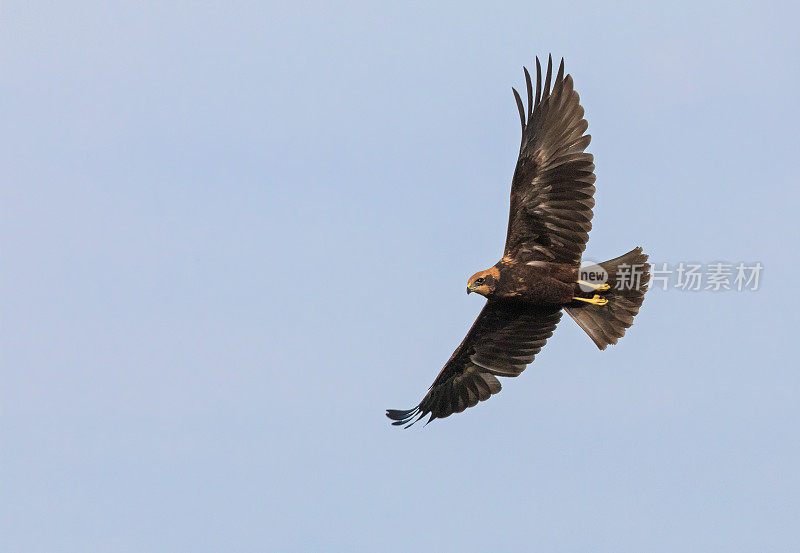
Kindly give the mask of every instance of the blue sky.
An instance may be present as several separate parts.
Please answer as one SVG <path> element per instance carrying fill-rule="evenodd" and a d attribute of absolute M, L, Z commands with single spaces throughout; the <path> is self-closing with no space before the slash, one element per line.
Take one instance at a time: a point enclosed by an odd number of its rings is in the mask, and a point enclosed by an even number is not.
<path fill-rule="evenodd" d="M 5 2 L 0 19 L 0 149 L 2 328 L 2 550 L 10 552 L 340 551 L 769 552 L 799 550 L 800 474 L 800 376 L 796 364 L 798 195 L 798 10 L 787 3 L 637 4 L 396 2 L 388 3 Z M 389 426 L 383 410 L 414 406 L 466 331 L 484 300 L 463 294 L 467 276 L 496 262 L 502 250 L 519 127 L 510 87 L 522 85 L 522 66 L 547 53 L 565 57 L 586 111 L 597 168 L 597 208 L 586 257 L 601 261 L 641 244 L 656 262 L 762 262 L 762 288 L 755 292 L 650 291 L 636 323 L 619 345 L 602 352 L 566 317 L 534 364 L 493 399 L 458 416 L 403 432 Z"/>

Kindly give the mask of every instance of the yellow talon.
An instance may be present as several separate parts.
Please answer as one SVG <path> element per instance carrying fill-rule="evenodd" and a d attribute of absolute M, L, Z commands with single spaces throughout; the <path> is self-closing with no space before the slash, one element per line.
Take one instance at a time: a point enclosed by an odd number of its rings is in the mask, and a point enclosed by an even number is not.
<path fill-rule="evenodd" d="M 584 302 L 599 306 L 603 306 L 607 304 L 608 300 L 603 298 L 596 294 L 591 298 L 586 298 L 574 297 L 571 299 Z"/>
<path fill-rule="evenodd" d="M 581 286 L 593 289 L 597 291 L 606 291 L 610 289 L 610 285 L 606 283 L 600 284 L 595 284 L 587 281 L 579 280 L 576 282 Z"/>

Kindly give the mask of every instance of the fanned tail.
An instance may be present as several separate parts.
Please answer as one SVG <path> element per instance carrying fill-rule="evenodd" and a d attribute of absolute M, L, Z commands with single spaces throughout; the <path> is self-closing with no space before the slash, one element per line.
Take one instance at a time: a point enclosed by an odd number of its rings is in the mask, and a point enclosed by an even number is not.
<path fill-rule="evenodd" d="M 642 304 L 650 276 L 650 265 L 646 263 L 648 256 L 642 252 L 642 248 L 638 247 L 616 258 L 599 264 L 608 274 L 607 282 L 610 286 L 609 290 L 601 295 L 608 300 L 608 304 L 602 306 L 576 302 L 564 309 L 588 335 L 602 351 L 610 344 L 615 344 L 625 333 L 626 329 L 630 327 Z"/>

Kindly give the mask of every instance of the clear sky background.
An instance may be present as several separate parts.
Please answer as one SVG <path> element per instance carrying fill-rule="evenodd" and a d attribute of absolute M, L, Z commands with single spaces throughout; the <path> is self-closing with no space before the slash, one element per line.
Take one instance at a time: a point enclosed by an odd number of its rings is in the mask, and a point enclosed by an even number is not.
<path fill-rule="evenodd" d="M 784 552 L 800 550 L 800 369 L 797 364 L 798 282 L 798 10 L 787 3 L 525 3 L 399 2 L 324 3 L 90 2 L 4 2 L 0 16 L 0 185 L 2 208 L 2 499 L 0 549 L 8 553 L 541 551 L 554 552 Z M 499 259 L 504 241 L 510 182 L 519 145 L 519 122 L 510 87 L 522 85 L 522 66 L 549 52 L 564 57 L 586 110 L 597 168 L 597 209 L 586 257 L 606 260 L 641 244 L 656 262 L 761 262 L 765 266 L 759 292 L 650 291 L 634 327 L 619 345 L 601 353 L 568 317 L 533 365 L 496 397 L 458 416 L 404 431 L 390 426 L 383 410 L 416 405 L 481 308 L 483 298 L 463 294 L 467 277 Z"/>

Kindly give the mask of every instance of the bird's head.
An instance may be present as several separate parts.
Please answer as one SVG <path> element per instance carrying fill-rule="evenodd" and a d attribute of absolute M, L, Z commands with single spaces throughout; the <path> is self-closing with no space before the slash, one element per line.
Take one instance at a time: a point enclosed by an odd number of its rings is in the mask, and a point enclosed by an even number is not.
<path fill-rule="evenodd" d="M 499 270 L 495 267 L 475 273 L 468 281 L 467 288 L 467 294 L 474 292 L 487 297 L 494 291 L 499 280 Z"/>

